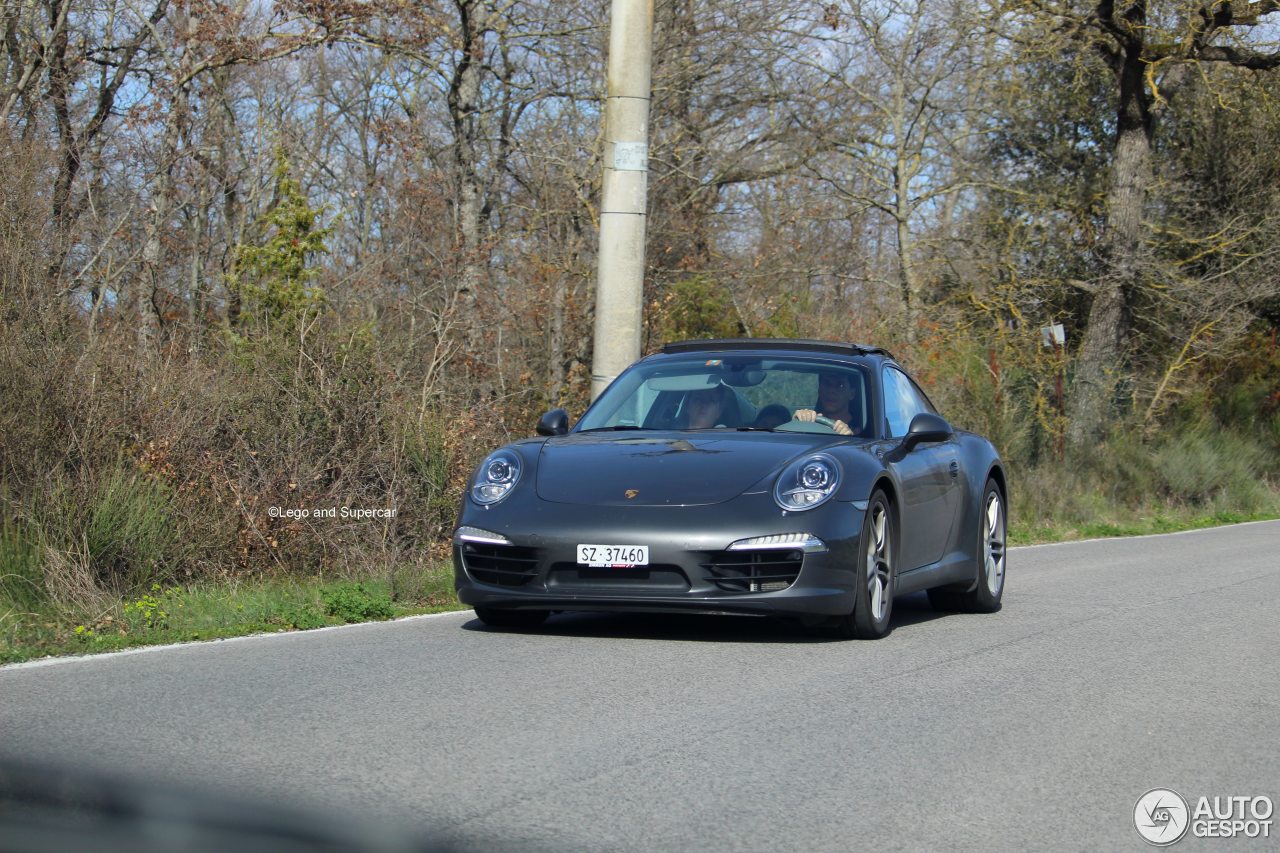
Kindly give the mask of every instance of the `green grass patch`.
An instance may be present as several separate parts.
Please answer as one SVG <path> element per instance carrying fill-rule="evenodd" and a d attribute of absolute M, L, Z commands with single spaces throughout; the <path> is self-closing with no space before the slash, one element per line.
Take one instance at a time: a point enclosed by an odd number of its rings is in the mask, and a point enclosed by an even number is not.
<path fill-rule="evenodd" d="M 1188 511 L 1159 513 L 1147 516 L 1139 515 L 1121 520 L 1096 521 L 1074 524 L 1063 522 L 1058 523 L 1039 521 L 1029 524 L 1014 522 L 1010 525 L 1009 540 L 1011 545 L 1039 544 L 1090 539 L 1171 533 L 1253 521 L 1280 519 L 1280 509 L 1272 508 L 1264 511 L 1244 512 L 1223 510 L 1207 514 Z"/>
<path fill-rule="evenodd" d="M 0 665 L 47 656 L 104 652 L 142 646 L 214 639 L 313 628 L 461 609 L 452 588 L 452 566 L 444 561 L 436 564 L 397 567 L 388 579 L 364 579 L 358 582 L 297 578 L 165 586 L 158 583 L 114 601 L 105 611 L 66 612 L 49 603 L 5 594 L 0 597 Z"/>
<path fill-rule="evenodd" d="M 356 583 L 321 589 L 320 594 L 326 615 L 346 623 L 353 623 L 390 618 L 394 613 L 394 607 L 391 600 L 389 590 L 361 583 Z"/>
<path fill-rule="evenodd" d="M 1280 518 L 1280 477 L 1274 443 L 1263 432 L 1235 431 L 1204 422 L 1144 443 L 1137 434 L 1120 432 L 1073 463 L 1049 462 L 1011 472 L 1010 543 L 1026 544 L 1096 538 L 1166 533 L 1241 522 Z"/>

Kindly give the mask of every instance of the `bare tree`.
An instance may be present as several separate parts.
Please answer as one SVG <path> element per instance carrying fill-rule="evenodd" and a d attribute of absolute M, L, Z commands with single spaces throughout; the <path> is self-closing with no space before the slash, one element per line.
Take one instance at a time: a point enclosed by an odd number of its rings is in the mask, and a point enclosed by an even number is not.
<path fill-rule="evenodd" d="M 839 117 L 826 127 L 832 154 L 811 161 L 809 169 L 855 210 L 874 212 L 884 219 L 893 249 L 892 286 L 898 292 L 907 337 L 914 338 L 928 293 L 926 267 L 939 256 L 939 247 L 922 245 L 923 235 L 949 223 L 959 196 L 976 185 L 968 165 L 986 131 L 977 96 L 981 94 L 981 80 L 990 79 L 995 58 L 988 41 L 970 36 L 971 24 L 965 6 L 932 0 L 894 0 L 886 3 L 854 0 L 827 8 L 828 33 L 816 32 L 813 40 L 824 47 L 809 61 L 824 79 L 815 113 Z"/>

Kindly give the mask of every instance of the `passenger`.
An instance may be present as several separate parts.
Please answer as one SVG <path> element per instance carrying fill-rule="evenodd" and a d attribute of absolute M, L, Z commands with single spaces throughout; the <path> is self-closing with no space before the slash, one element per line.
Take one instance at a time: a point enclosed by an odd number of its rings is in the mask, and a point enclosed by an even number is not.
<path fill-rule="evenodd" d="M 773 429 L 793 419 L 787 407 L 774 403 L 766 406 L 759 411 L 753 425 L 756 429 Z"/>
<path fill-rule="evenodd" d="M 728 426 L 736 422 L 736 401 L 731 390 L 722 384 L 711 388 L 691 392 L 686 399 L 686 413 L 687 429 L 705 429 Z"/>
<path fill-rule="evenodd" d="M 819 414 L 834 421 L 833 430 L 839 435 L 861 435 L 861 431 L 855 431 L 850 426 L 862 423 L 854 408 L 855 390 L 845 373 L 825 372 L 819 375 L 818 401 L 814 409 L 801 409 L 796 411 L 794 416 L 797 421 L 813 422 Z"/>

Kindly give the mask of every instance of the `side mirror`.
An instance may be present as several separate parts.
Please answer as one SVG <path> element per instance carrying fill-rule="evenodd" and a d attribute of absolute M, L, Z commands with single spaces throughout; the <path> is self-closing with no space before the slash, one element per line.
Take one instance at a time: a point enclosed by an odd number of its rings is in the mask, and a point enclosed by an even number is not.
<path fill-rule="evenodd" d="M 913 418 L 903 442 L 903 449 L 908 452 L 921 443 L 946 441 L 953 436 L 953 429 L 944 419 L 935 414 L 923 412 Z"/>
<path fill-rule="evenodd" d="M 540 417 L 536 426 L 537 435 L 547 436 L 566 435 L 569 429 L 568 412 L 562 408 L 557 408 L 547 412 Z"/>

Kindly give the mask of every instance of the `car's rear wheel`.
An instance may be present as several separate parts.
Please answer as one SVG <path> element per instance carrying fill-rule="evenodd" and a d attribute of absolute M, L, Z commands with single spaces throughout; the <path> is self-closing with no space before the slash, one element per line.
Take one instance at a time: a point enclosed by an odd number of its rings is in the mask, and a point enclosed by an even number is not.
<path fill-rule="evenodd" d="M 930 589 L 927 594 L 934 609 L 989 613 L 1000 610 L 1005 578 L 1007 534 L 1007 516 L 1004 499 L 999 487 L 993 479 L 989 479 L 984 490 L 984 497 L 979 511 L 978 536 L 976 557 L 978 571 L 975 588 L 964 592 L 946 588 Z"/>
<path fill-rule="evenodd" d="M 485 625 L 497 628 L 533 628 L 542 624 L 549 617 L 549 611 L 535 610 L 513 610 L 475 607 L 475 614 Z"/>
<path fill-rule="evenodd" d="M 870 499 L 864 521 L 860 544 L 854 607 L 850 615 L 837 619 L 837 632 L 843 636 L 864 639 L 877 639 L 888 633 L 896 584 L 896 556 L 898 537 L 897 523 L 893 507 L 883 492 L 877 490 Z"/>

